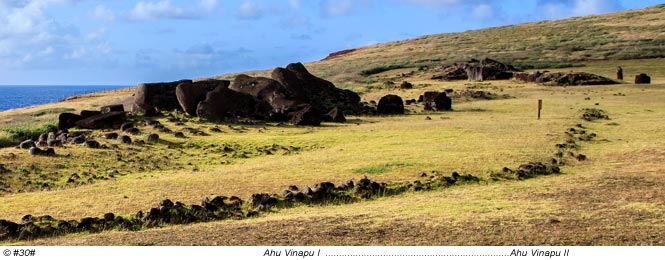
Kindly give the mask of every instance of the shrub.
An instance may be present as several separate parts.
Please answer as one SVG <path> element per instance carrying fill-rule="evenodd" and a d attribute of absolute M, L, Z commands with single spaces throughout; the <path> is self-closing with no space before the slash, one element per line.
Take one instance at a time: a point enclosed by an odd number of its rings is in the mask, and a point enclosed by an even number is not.
<path fill-rule="evenodd" d="M 361 74 L 363 76 L 368 76 L 372 75 L 391 70 L 397 69 L 408 68 L 408 66 L 400 64 L 391 64 L 393 65 L 389 65 L 377 67 L 370 69 L 361 71 L 360 75 Z"/>
<path fill-rule="evenodd" d="M 0 136 L 0 147 L 4 147 L 11 146 L 15 145 L 25 140 L 30 139 L 36 140 L 42 133 L 55 132 L 57 131 L 57 126 L 51 123 L 44 123 L 39 125 L 17 126 L 0 129 L 4 134 Z"/>

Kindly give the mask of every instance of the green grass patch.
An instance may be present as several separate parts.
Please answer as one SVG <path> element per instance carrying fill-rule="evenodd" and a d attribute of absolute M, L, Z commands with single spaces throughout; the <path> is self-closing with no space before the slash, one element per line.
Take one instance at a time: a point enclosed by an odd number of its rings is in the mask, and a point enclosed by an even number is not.
<path fill-rule="evenodd" d="M 402 64 L 391 64 L 393 65 L 389 65 L 376 67 L 366 70 L 361 71 L 360 75 L 364 76 L 368 76 L 376 74 L 383 72 L 398 69 L 406 68 L 410 67 Z"/>
<path fill-rule="evenodd" d="M 58 114 L 66 112 L 70 112 L 75 111 L 75 109 L 69 108 L 54 108 L 52 109 L 46 109 L 35 112 L 32 113 L 31 116 L 36 117 L 52 114 Z"/>
<path fill-rule="evenodd" d="M 41 123 L 43 124 L 25 125 L 15 126 L 0 128 L 0 132 L 2 132 L 0 135 L 0 147 L 6 147 L 15 145 L 25 140 L 30 139 L 36 140 L 41 134 L 51 132 L 57 132 L 57 126 L 52 123 Z"/>
<path fill-rule="evenodd" d="M 354 169 L 353 172 L 357 174 L 381 174 L 390 172 L 393 168 L 405 167 L 416 166 L 422 166 L 425 164 L 405 161 L 396 161 L 392 162 L 389 162 L 383 165 L 375 166 L 371 166 Z"/>
<path fill-rule="evenodd" d="M 354 173 L 359 174 L 381 174 L 389 172 L 390 170 L 389 168 L 382 166 L 370 166 L 368 167 L 364 167 L 356 169 L 353 170 Z"/>

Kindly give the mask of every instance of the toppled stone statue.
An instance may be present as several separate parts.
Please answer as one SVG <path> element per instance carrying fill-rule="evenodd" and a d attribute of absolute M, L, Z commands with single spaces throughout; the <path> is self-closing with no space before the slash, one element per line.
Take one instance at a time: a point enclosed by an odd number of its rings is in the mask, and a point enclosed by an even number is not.
<path fill-rule="evenodd" d="M 174 82 L 138 84 L 134 100 L 134 112 L 148 115 L 154 115 L 159 111 L 176 109 L 184 111 L 190 115 L 212 120 L 222 120 L 230 118 L 242 117 L 280 121 L 290 121 L 296 124 L 315 125 L 317 120 L 336 107 L 341 114 L 357 114 L 363 111 L 359 96 L 353 91 L 336 88 L 332 83 L 312 75 L 301 63 L 293 63 L 283 68 L 275 68 L 271 74 L 271 78 L 259 77 L 253 77 L 242 74 L 237 76 L 232 82 L 221 80 L 207 80 L 199 81 L 183 80 Z M 301 118 L 292 120 L 297 115 Z M 316 117 L 313 113 L 320 113 Z"/>
<path fill-rule="evenodd" d="M 539 71 L 532 74 L 526 73 L 517 73 L 514 78 L 519 81 L 535 83 L 552 86 L 565 86 L 588 85 L 601 85 L 618 84 L 615 81 L 598 75 L 582 72 L 547 72 L 549 71 L 541 72 Z"/>

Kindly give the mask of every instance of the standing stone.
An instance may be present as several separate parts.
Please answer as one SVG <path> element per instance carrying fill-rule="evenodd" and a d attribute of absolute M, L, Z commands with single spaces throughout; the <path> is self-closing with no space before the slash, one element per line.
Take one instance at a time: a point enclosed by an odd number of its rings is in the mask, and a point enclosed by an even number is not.
<path fill-rule="evenodd" d="M 436 110 L 436 99 L 440 94 L 440 92 L 432 91 L 427 91 L 429 92 L 425 92 L 422 96 L 423 97 L 421 102 L 423 102 L 424 110 Z"/>
<path fill-rule="evenodd" d="M 435 102 L 436 110 L 439 111 L 451 111 L 452 109 L 452 100 L 449 96 L 448 98 L 446 92 L 442 92 L 435 97 Z"/>
<path fill-rule="evenodd" d="M 641 73 L 635 77 L 635 84 L 649 84 L 651 83 L 651 79 L 647 74 Z"/>

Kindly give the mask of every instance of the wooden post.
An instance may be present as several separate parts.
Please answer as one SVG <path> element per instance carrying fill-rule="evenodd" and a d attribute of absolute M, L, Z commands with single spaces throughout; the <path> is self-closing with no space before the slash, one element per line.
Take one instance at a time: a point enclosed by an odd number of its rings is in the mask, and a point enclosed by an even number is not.
<path fill-rule="evenodd" d="M 538 102 L 538 119 L 539 121 L 541 117 L 542 103 L 542 99 L 539 99 Z"/>

